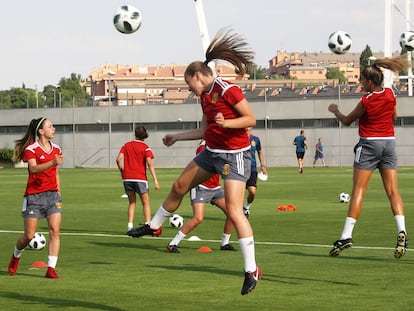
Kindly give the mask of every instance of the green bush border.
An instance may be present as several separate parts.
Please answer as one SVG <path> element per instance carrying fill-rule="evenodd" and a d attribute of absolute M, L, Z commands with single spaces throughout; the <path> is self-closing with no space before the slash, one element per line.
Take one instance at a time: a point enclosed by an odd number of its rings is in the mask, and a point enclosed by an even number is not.
<path fill-rule="evenodd" d="M 13 149 L 7 148 L 1 148 L 0 151 L 0 161 L 4 162 L 8 162 L 12 163 L 12 159 L 14 151 Z"/>

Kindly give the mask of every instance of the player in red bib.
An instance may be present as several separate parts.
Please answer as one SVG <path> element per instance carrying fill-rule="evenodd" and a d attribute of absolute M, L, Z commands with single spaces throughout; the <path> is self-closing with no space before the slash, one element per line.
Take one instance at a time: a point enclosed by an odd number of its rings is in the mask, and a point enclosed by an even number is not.
<path fill-rule="evenodd" d="M 240 248 L 244 259 L 244 281 L 241 292 L 243 296 L 254 289 L 261 276 L 261 271 L 256 264 L 253 231 L 248 219 L 244 216 L 243 209 L 244 194 L 246 182 L 250 175 L 251 163 L 250 141 L 245 128 L 255 126 L 256 119 L 248 102 L 245 98 L 241 89 L 230 82 L 217 77 L 209 65 L 216 59 L 224 60 L 234 65 L 238 73 L 243 76 L 252 64 L 254 53 L 247 46 L 246 42 L 239 36 L 228 31 L 219 33 L 212 41 L 206 51 L 206 60 L 193 62 L 187 67 L 184 76 L 185 80 L 190 89 L 195 95 L 200 97 L 203 114 L 200 128 L 171 135 L 166 135 L 163 140 L 165 146 L 172 146 L 176 141 L 187 140 L 206 139 L 206 148 L 192 160 L 174 183 L 170 192 L 165 200 L 152 219 L 150 224 L 129 231 L 130 235 L 134 237 L 158 234 L 157 229 L 161 228 L 162 224 L 179 206 L 185 194 L 193 188 L 207 180 L 217 173 L 221 175 L 224 182 L 225 201 L 229 218 L 231 219 L 238 235 Z"/>
<path fill-rule="evenodd" d="M 151 220 L 151 212 L 149 191 L 147 175 L 147 167 L 150 171 L 154 181 L 156 190 L 161 189 L 158 181 L 153 163 L 154 155 L 150 147 L 144 142 L 148 135 L 146 128 L 143 126 L 137 126 L 135 129 L 135 139 L 124 144 L 121 148 L 116 160 L 117 165 L 121 173 L 125 192 L 127 194 L 129 202 L 128 207 L 128 219 L 127 230 L 132 229 L 136 204 L 136 192 L 139 196 L 143 207 L 144 220 L 146 224 Z"/>
<path fill-rule="evenodd" d="M 60 246 L 61 205 L 60 186 L 58 171 L 58 165 L 63 164 L 63 157 L 60 147 L 51 141 L 55 134 L 55 129 L 51 121 L 46 118 L 39 118 L 31 121 L 24 137 L 16 142 L 14 161 L 18 162 L 22 160 L 28 164 L 28 171 L 29 175 L 25 192 L 22 210 L 22 215 L 24 219 L 24 234 L 19 237 L 16 243 L 12 257 L 8 267 L 8 273 L 12 275 L 16 274 L 20 258 L 25 248 L 34 236 L 36 232 L 39 219 L 46 218 L 49 228 L 48 259 L 48 268 L 45 276 L 48 278 L 58 279 L 55 269 L 57 263 Z M 36 135 L 38 138 L 36 142 Z"/>
<path fill-rule="evenodd" d="M 338 256 L 342 250 L 351 247 L 353 243 L 352 236 L 353 229 L 362 209 L 362 205 L 369 181 L 374 170 L 378 168 L 381 175 L 385 191 L 390 202 L 391 207 L 397 226 L 397 242 L 394 252 L 394 258 L 400 258 L 405 255 L 407 244 L 407 233 L 402 199 L 398 189 L 396 142 L 395 142 L 393 121 L 397 119 L 396 108 L 396 99 L 392 89 L 383 87 L 384 78 L 381 67 L 396 72 L 407 68 L 407 62 L 405 57 L 377 59 L 372 65 L 363 68 L 360 80 L 367 94 L 363 95 L 357 106 L 347 115 L 341 113 L 336 104 L 331 104 L 328 108 L 344 125 L 348 126 L 358 119 L 359 123 L 359 132 L 360 140 L 354 149 L 355 153 L 354 162 L 353 185 L 352 193 L 347 216 L 342 234 L 339 240 L 335 241 L 330 252 L 330 256 Z"/>

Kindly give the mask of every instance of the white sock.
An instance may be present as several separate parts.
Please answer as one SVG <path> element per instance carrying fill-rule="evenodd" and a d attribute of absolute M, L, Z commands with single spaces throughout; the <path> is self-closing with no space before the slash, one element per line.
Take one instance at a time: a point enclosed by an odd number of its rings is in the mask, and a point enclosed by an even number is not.
<path fill-rule="evenodd" d="M 405 231 L 403 232 L 407 233 L 405 223 L 405 216 L 403 215 L 396 215 L 394 216 L 397 226 L 397 230 L 398 232 Z"/>
<path fill-rule="evenodd" d="M 128 228 L 128 230 L 133 229 L 133 223 L 132 222 L 128 222 L 128 226 L 127 224 Z"/>
<path fill-rule="evenodd" d="M 345 223 L 342 234 L 340 238 L 342 240 L 350 238 L 352 238 L 352 234 L 356 221 L 357 220 L 351 217 L 346 217 Z"/>
<path fill-rule="evenodd" d="M 16 258 L 20 258 L 25 249 L 24 248 L 21 250 L 17 249 L 16 245 L 14 248 L 13 256 Z"/>
<path fill-rule="evenodd" d="M 244 271 L 247 272 L 252 272 L 256 271 L 257 267 L 255 259 L 255 252 L 254 239 L 252 235 L 251 237 L 241 238 L 238 240 L 240 247 L 244 260 Z"/>
<path fill-rule="evenodd" d="M 155 229 L 157 229 L 162 226 L 162 225 L 166 218 L 170 217 L 172 214 L 164 209 L 162 206 L 162 204 L 153 217 L 150 223 L 150 228 Z"/>
<path fill-rule="evenodd" d="M 181 240 L 185 238 L 186 234 L 185 234 L 180 230 L 176 235 L 173 240 L 168 244 L 171 245 L 178 245 L 181 241 Z"/>
<path fill-rule="evenodd" d="M 232 234 L 229 234 L 223 233 L 222 237 L 221 246 L 223 246 L 229 244 L 230 239 L 231 235 Z"/>
<path fill-rule="evenodd" d="M 48 259 L 48 267 L 50 267 L 55 268 L 57 263 L 58 257 L 56 256 L 50 256 L 49 254 Z"/>
<path fill-rule="evenodd" d="M 251 205 L 251 202 L 250 204 L 246 202 L 245 206 L 244 204 L 244 209 L 247 210 L 249 210 Z"/>

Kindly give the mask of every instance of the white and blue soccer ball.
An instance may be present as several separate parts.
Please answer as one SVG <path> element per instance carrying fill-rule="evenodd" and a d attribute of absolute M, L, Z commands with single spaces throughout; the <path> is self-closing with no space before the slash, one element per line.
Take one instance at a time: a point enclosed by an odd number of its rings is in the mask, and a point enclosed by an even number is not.
<path fill-rule="evenodd" d="M 339 194 L 339 201 L 342 203 L 346 203 L 350 201 L 350 195 L 348 193 L 344 192 L 343 192 Z"/>
<path fill-rule="evenodd" d="M 113 19 L 113 23 L 116 29 L 120 32 L 124 34 L 130 34 L 136 32 L 140 27 L 142 23 L 142 15 L 138 9 L 130 5 L 123 5 L 115 12 Z"/>
<path fill-rule="evenodd" d="M 331 51 L 336 54 L 343 54 L 349 51 L 351 47 L 352 43 L 352 41 L 351 37 L 348 33 L 344 31 L 338 30 L 330 35 L 328 39 L 328 46 Z"/>
<path fill-rule="evenodd" d="M 42 250 L 46 245 L 46 239 L 44 235 L 42 233 L 36 232 L 34 236 L 30 241 L 29 244 L 29 248 L 35 250 Z"/>
<path fill-rule="evenodd" d="M 183 217 L 177 214 L 172 214 L 174 215 L 170 216 L 169 221 L 170 226 L 174 228 L 181 228 L 183 225 L 184 221 Z"/>
<path fill-rule="evenodd" d="M 405 48 L 408 51 L 414 51 L 414 31 L 407 31 L 403 33 L 402 33 L 400 37 L 400 44 L 401 48 Z"/>

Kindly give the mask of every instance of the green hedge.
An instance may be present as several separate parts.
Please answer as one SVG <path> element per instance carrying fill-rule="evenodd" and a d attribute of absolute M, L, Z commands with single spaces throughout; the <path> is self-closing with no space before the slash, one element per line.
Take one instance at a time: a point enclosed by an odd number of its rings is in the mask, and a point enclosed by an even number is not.
<path fill-rule="evenodd" d="M 0 161 L 8 162 L 12 162 L 12 159 L 14 151 L 13 149 L 5 148 L 1 148 L 0 151 Z"/>

